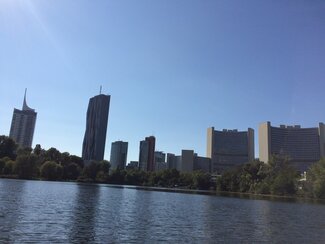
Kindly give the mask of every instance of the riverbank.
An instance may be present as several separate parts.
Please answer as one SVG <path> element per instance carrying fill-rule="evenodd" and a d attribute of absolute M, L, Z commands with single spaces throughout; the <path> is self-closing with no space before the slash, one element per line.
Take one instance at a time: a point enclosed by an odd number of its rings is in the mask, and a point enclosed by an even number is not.
<path fill-rule="evenodd" d="M 102 184 L 102 185 L 115 188 L 133 189 L 140 190 L 150 191 L 167 192 L 181 193 L 188 194 L 192 194 L 207 195 L 214 196 L 231 197 L 248 199 L 257 200 L 270 200 L 274 201 L 275 200 L 297 202 L 309 202 L 320 203 L 325 204 L 325 199 L 319 199 L 311 198 L 300 196 L 284 196 L 268 194 L 257 194 L 251 193 L 231 192 L 222 191 L 204 190 L 198 190 L 192 189 L 174 188 L 154 187 L 138 186 L 120 185 L 106 184 Z M 86 182 L 82 184 L 87 184 Z"/>
<path fill-rule="evenodd" d="M 288 202 L 299 202 L 318 203 L 325 204 L 325 199 L 321 199 L 311 198 L 303 196 L 289 196 L 266 194 L 256 194 L 252 193 L 232 192 L 211 190 L 206 190 L 192 189 L 173 187 L 174 188 L 162 187 L 147 186 L 133 185 L 129 185 L 113 184 L 101 182 L 87 181 L 63 181 L 65 180 L 57 181 L 50 181 L 38 178 L 30 179 L 28 180 L 32 181 L 57 182 L 68 183 L 74 183 L 84 185 L 91 185 L 89 186 L 100 185 L 106 187 L 124 189 L 130 189 L 147 191 L 164 192 L 176 193 L 191 194 L 205 195 L 226 197 L 241 198 L 243 199 L 260 200 L 283 201 Z M 13 175 L 6 177 L 1 175 L 0 178 L 3 179 L 25 181 L 24 179 L 20 179 Z"/>

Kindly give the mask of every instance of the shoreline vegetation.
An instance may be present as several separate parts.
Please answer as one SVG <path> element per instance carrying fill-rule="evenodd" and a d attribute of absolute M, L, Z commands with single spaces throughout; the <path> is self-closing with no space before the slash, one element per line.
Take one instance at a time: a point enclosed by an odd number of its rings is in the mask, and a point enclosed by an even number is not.
<path fill-rule="evenodd" d="M 175 193 L 192 194 L 201 195 L 218 196 L 223 197 L 232 197 L 245 199 L 256 200 L 264 200 L 292 202 L 297 202 L 318 203 L 325 204 L 325 199 L 317 198 L 313 198 L 305 196 L 293 195 L 280 195 L 264 194 L 236 192 L 232 192 L 211 190 L 188 189 L 186 188 L 174 188 L 145 186 L 135 185 L 122 185 L 105 183 L 91 182 L 71 181 L 63 180 L 59 180 L 53 181 L 42 179 L 21 179 L 17 177 L 17 175 L 8 176 L 4 176 L 0 175 L 0 179 L 15 180 L 23 180 L 38 181 L 52 182 L 67 183 L 72 183 L 81 184 L 87 186 L 93 186 L 100 185 L 104 187 L 123 189 L 128 189 L 148 191 L 162 192 Z"/>
<path fill-rule="evenodd" d="M 135 189 L 171 192 L 190 193 L 244 197 L 249 198 L 264 198 L 318 200 L 325 199 L 325 159 L 314 164 L 302 177 L 290 164 L 288 158 L 275 156 L 266 164 L 257 160 L 249 163 L 237 166 L 219 176 L 215 177 L 201 171 L 196 171 L 188 173 L 182 173 L 173 168 L 156 172 L 146 172 L 131 168 L 111 170 L 109 162 L 104 160 L 99 162 L 94 161 L 86 165 L 80 157 L 65 152 L 61 152 L 54 148 L 42 149 L 40 145 L 36 145 L 34 149 L 27 148 L 23 149 L 17 147 L 13 140 L 5 136 L 0 136 L 0 178 L 55 181 L 106 184 L 110 187 L 130 188 Z"/>

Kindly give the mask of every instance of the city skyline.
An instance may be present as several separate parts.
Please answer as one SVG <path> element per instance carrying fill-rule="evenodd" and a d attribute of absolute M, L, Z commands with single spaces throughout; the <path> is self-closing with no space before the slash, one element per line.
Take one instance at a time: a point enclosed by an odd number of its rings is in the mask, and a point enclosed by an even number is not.
<path fill-rule="evenodd" d="M 325 145 L 324 128 L 324 123 L 319 122 L 319 127 L 305 128 L 301 128 L 301 125 L 287 125 L 281 124 L 279 128 L 271 127 L 271 122 L 267 121 L 259 124 L 258 143 L 254 143 L 254 130 L 250 128 L 246 131 L 223 129 L 219 131 L 213 127 L 207 128 L 207 136 L 206 153 L 205 157 L 201 157 L 200 163 L 196 167 L 205 167 L 201 163 L 205 164 L 206 159 L 210 159 L 210 172 L 223 172 L 225 165 L 229 168 L 245 163 L 250 162 L 256 158 L 264 162 L 268 162 L 270 156 L 274 153 L 280 153 L 281 156 L 288 156 L 291 161 L 300 166 L 295 165 L 300 171 L 304 171 L 308 169 L 310 165 L 324 157 Z M 83 144 L 83 152 L 82 157 L 86 163 L 92 160 L 100 161 L 105 159 L 104 157 L 110 101 L 110 95 L 106 95 L 102 94 L 102 87 L 100 87 L 100 94 L 89 99 L 86 122 L 86 129 Z M 156 138 L 152 135 L 140 141 L 139 156 L 139 169 L 147 171 L 156 171 L 159 167 L 155 164 L 164 163 L 161 168 L 168 167 L 172 164 L 172 168 L 182 169 L 180 156 L 175 157 L 174 152 L 167 152 L 167 161 L 161 161 L 160 158 L 165 158 L 166 154 L 162 151 L 155 151 Z M 11 125 L 10 137 L 15 140 L 18 145 L 25 147 L 29 147 L 32 142 L 37 113 L 27 105 L 26 98 L 27 87 L 24 96 L 22 110 L 14 109 L 13 117 Z M 127 161 L 128 147 L 128 142 L 118 141 L 114 141 L 111 146 L 110 162 L 112 160 L 112 168 L 124 168 L 131 160 Z M 276 141 L 277 149 L 273 152 L 271 144 L 272 139 Z M 182 152 L 190 152 L 197 157 L 193 149 L 182 149 Z M 292 154 L 309 158 L 305 159 L 291 158 Z M 259 146 L 259 156 L 255 156 L 255 146 Z M 277 138 L 269 131 L 278 129 Z M 33 115 L 32 121 L 20 117 L 22 116 L 29 117 Z M 174 158 L 171 163 L 168 155 L 172 155 Z M 25 130 L 31 130 L 31 133 L 21 132 Z M 220 156 L 224 158 L 221 160 L 215 160 Z M 297 145 L 297 150 L 291 145 Z M 22 143 L 30 143 L 27 145 L 22 145 Z M 32 124 L 27 126 L 27 122 Z M 219 169 L 215 168 L 218 164 Z"/>
<path fill-rule="evenodd" d="M 89 99 L 88 109 L 87 113 L 86 130 L 84 138 L 84 141 L 87 133 L 87 129 L 89 130 L 92 126 L 88 124 L 88 118 L 89 110 L 96 110 L 95 108 L 91 108 L 91 104 L 95 103 L 92 101 L 98 97 L 104 97 L 102 96 L 108 97 L 108 105 L 107 120 L 103 121 L 105 122 L 103 123 L 108 125 L 108 121 L 110 105 L 110 100 L 111 96 L 107 95 L 101 94 L 102 90 L 102 86 L 100 86 L 100 94 L 93 97 Z M 252 137 L 252 144 L 255 146 L 251 149 L 252 151 L 251 155 L 255 156 L 255 158 L 259 159 L 260 150 L 259 133 L 254 133 L 254 129 L 250 128 L 248 128 L 248 132 L 252 133 L 251 139 Z M 209 131 L 211 130 L 215 132 L 234 133 L 244 133 L 239 131 L 238 130 L 237 128 L 232 129 L 218 128 L 221 131 L 214 131 L 214 126 L 208 128 L 208 132 Z M 105 137 L 102 150 L 105 152 L 110 150 L 110 157 L 106 159 L 105 155 L 101 160 L 109 160 L 109 158 L 111 158 L 111 148 L 107 149 L 106 148 L 106 134 L 109 133 L 107 127 L 105 130 L 104 138 Z M 22 111 L 31 111 L 37 115 L 38 114 L 34 112 L 35 110 L 28 107 L 26 100 L 26 96 L 27 88 L 25 88 L 25 93 L 23 102 Z M 288 125 L 288 124 L 281 123 L 277 125 L 281 128 L 285 126 L 289 128 L 301 128 L 301 124 L 292 124 Z M 202 155 L 207 156 L 209 150 L 208 148 L 212 146 L 208 143 L 211 138 L 209 138 L 209 132 L 207 137 L 206 140 L 208 140 L 206 144 L 205 151 Z M 138 161 L 139 163 L 139 154 L 141 150 L 139 151 L 138 152 L 138 157 L 137 160 L 131 160 L 133 159 L 126 158 L 126 166 L 129 162 L 134 161 Z M 267 121 L 266 122 L 262 122 L 257 125 L 258 130 L 256 131 L 259 131 L 261 125 L 271 122 Z M 162 152 L 174 154 L 176 153 L 173 151 L 168 151 L 168 152 L 163 150 Z M 195 150 L 192 148 L 183 148 L 180 150 Z M 117 141 L 112 141 L 112 145 L 117 142 L 124 142 L 120 140 Z M 148 136 L 150 137 L 146 137 L 146 139 L 153 137 L 154 139 L 154 136 Z M 323 126 L 323 122 L 319 122 L 320 126 L 322 124 Z M 11 131 L 13 124 L 12 126 L 13 121 L 12 120 L 11 127 Z M 33 134 L 35 129 L 35 125 L 34 124 Z M 15 111 L 18 109 L 14 109 L 14 114 L 15 116 Z M 123 143 L 125 143 L 130 144 L 127 141 Z M 78 156 L 82 157 L 82 153 Z M 154 152 L 157 152 L 157 149 L 155 149 Z M 155 138 L 155 143 L 153 144 L 156 144 L 156 140 Z M 60 150 L 60 147 L 56 149 Z M 258 148 L 258 151 L 256 151 L 256 148 Z M 140 141 L 140 145 L 141 143 L 143 141 Z M 40 143 L 35 143 L 35 145 Z M 311 127 L 314 129 L 314 126 Z M 63 150 L 60 151 L 64 152 Z M 254 139 L 257 138 L 257 140 Z M 32 148 L 34 148 L 33 145 Z"/>
<path fill-rule="evenodd" d="M 9 135 L 12 109 L 20 105 L 22 90 L 29 87 L 29 103 L 39 112 L 33 145 L 40 144 L 45 148 L 53 147 L 81 156 L 81 145 L 84 129 L 84 115 L 87 108 L 88 98 L 98 93 L 98 86 L 103 85 L 105 93 L 112 94 L 111 118 L 108 127 L 107 145 L 114 141 L 121 140 L 129 142 L 128 161 L 138 160 L 138 143 L 145 135 L 154 135 L 157 139 L 157 150 L 176 153 L 184 149 L 193 149 L 200 155 L 206 155 L 206 128 L 212 127 L 243 130 L 252 127 L 256 132 L 263 121 L 270 121 L 274 124 L 300 124 L 304 127 L 312 127 L 325 118 L 322 112 L 324 79 L 323 65 L 325 61 L 324 3 L 299 1 L 294 3 L 286 2 L 276 3 L 255 1 L 230 3 L 225 1 L 206 1 L 203 5 L 200 1 L 174 2 L 156 1 L 155 4 L 142 1 L 124 3 L 118 2 L 100 2 L 95 6 L 85 1 L 80 1 L 77 8 L 72 2 L 60 1 L 23 1 L 13 0 L 0 3 L 0 14 L 4 20 L 0 22 L 1 43 L 0 74 L 0 134 Z M 104 158 L 109 159 L 110 151 L 107 147 Z M 259 151 L 257 146 L 255 150 L 257 156 Z"/>

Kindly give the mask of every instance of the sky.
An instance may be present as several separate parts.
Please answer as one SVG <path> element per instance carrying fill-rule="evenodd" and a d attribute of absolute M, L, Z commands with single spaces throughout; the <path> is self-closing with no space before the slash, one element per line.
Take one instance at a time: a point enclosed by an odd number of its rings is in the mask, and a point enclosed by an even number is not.
<path fill-rule="evenodd" d="M 25 87 L 28 88 L 27 103 L 38 112 L 33 145 L 39 144 L 46 149 L 52 147 L 80 156 L 86 123 L 86 114 L 89 98 L 99 94 L 99 87 L 103 85 L 103 93 L 111 95 L 105 158 L 109 160 L 111 143 L 117 140 L 129 141 L 128 161 L 138 159 L 139 141 L 150 135 L 156 136 L 156 150 L 178 154 L 184 149 L 191 149 L 205 157 L 207 128 L 213 126 L 218 130 L 227 129 L 245 130 L 249 127 L 255 129 L 256 156 L 258 156 L 258 127 L 261 122 L 271 121 L 272 125 L 287 124 L 299 124 L 305 127 L 317 127 L 319 122 L 325 122 L 325 0 L 287 0 L 247 0 L 136 0 L 0 0 L 0 134 L 8 136 L 14 107 L 21 109 Z"/>

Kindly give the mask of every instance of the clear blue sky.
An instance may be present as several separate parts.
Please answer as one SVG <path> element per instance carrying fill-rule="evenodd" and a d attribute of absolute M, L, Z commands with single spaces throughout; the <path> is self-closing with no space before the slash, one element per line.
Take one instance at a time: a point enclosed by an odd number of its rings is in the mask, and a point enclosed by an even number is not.
<path fill-rule="evenodd" d="M 38 116 L 33 145 L 40 144 L 45 148 L 54 147 L 80 156 L 85 127 L 86 112 L 89 98 L 99 93 L 99 86 L 103 84 L 103 92 L 112 95 L 105 156 L 109 160 L 111 142 L 119 139 L 129 142 L 129 161 L 138 159 L 139 141 L 152 134 L 157 138 L 157 150 L 179 154 L 182 149 L 193 149 L 201 155 L 205 155 L 206 145 L 206 129 L 211 126 L 220 129 L 224 128 L 246 130 L 249 126 L 255 129 L 257 146 L 257 131 L 259 123 L 269 120 L 275 125 L 284 124 L 300 124 L 305 127 L 317 126 L 318 122 L 325 121 L 325 1 L 289 0 L 280 1 L 178 0 L 115 1 L 57 0 L 0 0 L 0 134 L 8 135 L 14 106 L 21 109 L 24 89 L 28 87 L 28 105 L 38 111 Z"/>

